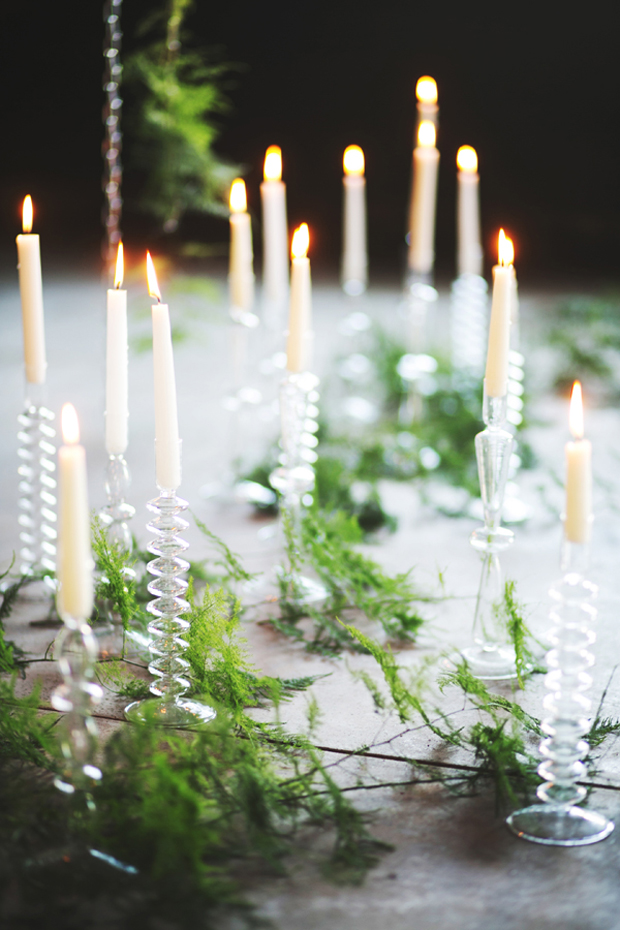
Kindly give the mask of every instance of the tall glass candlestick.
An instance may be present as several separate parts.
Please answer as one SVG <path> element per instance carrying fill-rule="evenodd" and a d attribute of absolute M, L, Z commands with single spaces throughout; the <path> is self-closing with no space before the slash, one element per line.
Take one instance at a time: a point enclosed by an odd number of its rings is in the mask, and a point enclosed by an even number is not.
<path fill-rule="evenodd" d="M 548 693 L 543 703 L 547 714 L 542 723 L 543 737 L 539 749 L 543 759 L 537 773 L 545 780 L 536 791 L 541 803 L 514 812 L 507 820 L 508 827 L 520 838 L 544 845 L 577 846 L 599 842 L 609 836 L 614 828 L 614 823 L 601 813 L 578 806 L 587 797 L 587 788 L 577 783 L 588 773 L 583 761 L 590 747 L 584 738 L 590 729 L 591 700 L 584 693 L 591 687 L 592 679 L 589 670 L 594 665 L 594 656 L 590 650 L 595 640 L 594 628 L 597 612 L 594 603 L 598 588 L 587 578 L 589 559 L 589 542 L 573 542 L 564 535 L 561 563 L 563 577 L 550 591 L 554 604 L 550 616 L 554 625 L 549 634 L 551 649 L 546 656 L 548 671 L 545 682 Z"/>
<path fill-rule="evenodd" d="M 461 652 L 473 674 L 482 679 L 510 679 L 516 677 L 515 650 L 508 642 L 505 620 L 503 576 L 498 555 L 513 543 L 514 533 L 501 526 L 501 513 L 513 440 L 512 434 L 504 429 L 506 418 L 506 396 L 489 397 L 485 390 L 482 415 L 487 428 L 476 436 L 475 443 L 481 494 L 484 510 L 484 526 L 473 531 L 470 538 L 471 545 L 482 555 L 482 567 L 474 618 L 474 645 Z"/>

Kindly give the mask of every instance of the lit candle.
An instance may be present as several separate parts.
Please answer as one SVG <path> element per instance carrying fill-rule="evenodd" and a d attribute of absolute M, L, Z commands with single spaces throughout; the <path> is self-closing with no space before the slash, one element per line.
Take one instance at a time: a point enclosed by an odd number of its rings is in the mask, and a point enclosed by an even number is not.
<path fill-rule="evenodd" d="M 309 245 L 309 227 L 304 223 L 295 230 L 292 241 L 291 251 L 292 257 L 289 326 L 287 345 L 287 369 L 291 372 L 299 372 L 309 370 L 311 363 L 312 324 L 310 263 L 307 253 Z"/>
<path fill-rule="evenodd" d="M 431 76 L 424 76 L 419 78 L 416 84 L 417 114 L 417 122 L 416 133 L 420 122 L 425 121 L 430 121 L 437 129 L 439 109 L 437 103 L 438 97 L 438 93 L 436 81 Z"/>
<path fill-rule="evenodd" d="M 168 306 L 161 303 L 161 297 L 153 263 L 150 255 L 147 251 L 147 277 L 149 294 L 158 301 L 152 308 L 153 348 L 156 449 L 156 481 L 161 489 L 176 490 L 181 482 L 181 462 L 175 375 L 169 311 Z"/>
<path fill-rule="evenodd" d="M 499 229 L 498 264 L 493 269 L 493 292 L 485 380 L 485 390 L 488 397 L 503 397 L 507 394 L 508 374 L 508 364 L 510 333 L 511 298 L 514 279 L 512 262 L 514 257 L 511 240 L 506 237 L 503 229 Z"/>
<path fill-rule="evenodd" d="M 79 444 L 79 426 L 75 408 L 70 404 L 64 404 L 61 418 L 63 442 L 58 454 L 59 488 L 59 519 L 57 576 L 58 584 L 57 606 L 60 615 L 84 619 L 90 617 L 93 605 L 93 563 L 90 541 L 90 518 L 87 494 L 86 458 L 84 447 Z"/>
<path fill-rule="evenodd" d="M 288 235 L 286 201 L 286 187 L 282 180 L 282 156 L 280 146 L 272 145 L 267 149 L 264 164 L 264 180 L 261 186 L 263 237 L 263 283 L 266 298 L 273 303 L 281 303 L 286 297 L 289 284 L 288 251 Z"/>
<path fill-rule="evenodd" d="M 591 457 L 591 443 L 583 438 L 584 428 L 582 393 L 580 382 L 576 381 L 573 386 L 570 404 L 569 420 L 570 430 L 574 440 L 567 443 L 565 448 L 566 458 L 566 509 L 564 527 L 565 538 L 572 543 L 589 543 L 591 532 L 592 488 Z"/>
<path fill-rule="evenodd" d="M 32 199 L 29 194 L 23 202 L 23 233 L 17 236 L 18 267 L 22 312 L 26 381 L 31 384 L 44 384 L 46 375 L 46 358 L 40 248 L 40 235 L 32 233 L 33 215 Z"/>
<path fill-rule="evenodd" d="M 366 205 L 366 181 L 364 176 L 365 162 L 363 150 L 358 145 L 350 145 L 345 150 L 343 159 L 344 173 L 343 181 L 344 195 L 343 250 L 341 277 L 343 289 L 352 296 L 358 295 L 366 289 L 367 283 Z"/>
<path fill-rule="evenodd" d="M 433 270 L 434 259 L 435 214 L 438 170 L 440 156 L 436 146 L 436 131 L 433 122 L 424 120 L 419 124 L 417 139 L 418 143 L 413 153 L 413 180 L 409 227 L 410 233 L 408 262 L 410 270 L 419 274 L 429 274 Z"/>
<path fill-rule="evenodd" d="M 459 276 L 466 273 L 481 276 L 483 255 L 481 244 L 480 226 L 478 160 L 476 151 L 470 146 L 461 146 L 457 152 L 458 182 L 458 199 L 457 216 L 458 238 L 457 267 Z"/>
<path fill-rule="evenodd" d="M 236 179 L 231 186 L 229 203 L 231 211 L 230 222 L 229 282 L 231 309 L 247 312 L 251 310 L 254 298 L 253 254 L 252 243 L 251 220 L 247 210 L 247 198 L 245 182 L 241 179 Z"/>
<path fill-rule="evenodd" d="M 105 443 L 107 452 L 111 455 L 124 453 L 128 443 L 128 351 L 127 326 L 127 292 L 121 288 L 124 274 L 123 247 L 122 241 L 118 246 L 114 289 L 107 290 L 107 325 Z"/>

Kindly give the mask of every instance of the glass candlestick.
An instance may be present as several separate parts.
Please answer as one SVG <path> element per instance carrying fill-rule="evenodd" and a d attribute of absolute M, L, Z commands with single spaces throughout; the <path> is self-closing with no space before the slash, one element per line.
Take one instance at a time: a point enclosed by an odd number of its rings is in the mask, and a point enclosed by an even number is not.
<path fill-rule="evenodd" d="M 190 525 L 181 515 L 188 507 L 187 502 L 176 496 L 176 489 L 160 489 L 160 496 L 146 504 L 154 516 L 146 528 L 156 536 L 146 548 L 157 557 L 148 563 L 147 570 L 155 578 L 148 585 L 148 591 L 156 597 L 147 604 L 147 609 L 154 618 L 148 625 L 151 659 L 148 670 L 155 677 L 149 688 L 154 698 L 134 702 L 127 706 L 125 713 L 128 719 L 134 722 L 151 723 L 166 727 L 193 728 L 207 722 L 216 716 L 215 710 L 202 702 L 184 697 L 191 684 L 186 676 L 191 666 L 184 655 L 189 645 L 182 635 L 191 627 L 189 621 L 180 615 L 188 611 L 190 605 L 183 596 L 189 584 L 181 577 L 189 568 L 189 564 L 182 556 L 189 544 L 178 535 Z"/>
<path fill-rule="evenodd" d="M 451 351 L 452 366 L 455 372 L 467 374 L 474 378 L 480 378 L 484 371 L 487 343 L 488 285 L 484 278 L 475 274 L 463 273 L 452 283 L 450 309 Z"/>
<path fill-rule="evenodd" d="M 280 580 L 285 582 L 291 600 L 308 604 L 324 600 L 328 593 L 320 583 L 302 574 L 298 569 L 301 558 L 299 545 L 301 537 L 301 526 L 303 507 L 314 488 L 315 478 L 313 464 L 317 458 L 315 448 L 318 443 L 315 433 L 318 429 L 318 377 L 310 372 L 288 373 L 281 383 L 280 403 L 282 435 L 281 442 L 282 446 L 281 465 L 270 474 L 270 483 L 280 493 L 283 512 L 282 521 L 289 548 L 289 566 L 279 570 Z"/>
<path fill-rule="evenodd" d="M 487 428 L 475 437 L 477 462 L 484 513 L 484 526 L 473 531 L 469 542 L 482 555 L 482 567 L 474 618 L 474 645 L 462 651 L 472 673 L 482 679 L 508 679 L 516 677 L 515 650 L 507 641 L 504 602 L 504 589 L 499 554 L 513 542 L 514 533 L 501 526 L 501 513 L 513 441 L 512 434 L 504 429 L 507 405 L 506 397 L 488 397 L 485 389 L 483 405 L 483 418 Z"/>
<path fill-rule="evenodd" d="M 418 372 L 429 372 L 429 358 L 434 365 L 435 371 L 438 363 L 424 351 L 426 347 L 426 320 L 429 306 L 437 300 L 439 294 L 432 284 L 432 275 L 421 275 L 410 272 L 406 284 L 402 311 L 406 321 L 406 343 L 409 351 L 399 361 L 399 373 L 408 382 L 408 391 L 399 409 L 399 422 L 406 426 L 422 418 L 424 394 Z M 412 372 L 413 376 L 409 378 L 402 371 Z"/>
<path fill-rule="evenodd" d="M 96 641 L 91 629 L 84 618 L 63 616 L 64 627 L 56 641 L 54 654 L 59 663 L 64 683 L 55 689 L 51 697 L 52 706 L 63 715 L 59 724 L 60 740 L 62 755 L 61 770 L 55 779 L 55 786 L 66 794 L 73 794 L 78 790 L 86 791 L 87 806 L 94 807 L 89 791 L 101 778 L 101 772 L 95 763 L 97 740 L 97 727 L 92 715 L 92 708 L 100 701 L 103 694 L 102 688 L 93 681 L 97 649 Z"/>
<path fill-rule="evenodd" d="M 583 737 L 590 729 L 589 715 L 592 702 L 584 693 L 591 687 L 592 679 L 588 671 L 595 662 L 590 648 L 595 641 L 594 625 L 597 613 L 594 603 L 598 588 L 587 579 L 589 545 L 570 542 L 564 539 L 562 556 L 562 578 L 550 591 L 554 603 L 550 616 L 554 625 L 549 636 L 551 648 L 546 657 L 548 672 L 544 682 L 548 692 L 543 705 L 547 714 L 542 724 L 544 736 L 539 748 L 543 760 L 537 772 L 545 781 L 536 790 L 541 803 L 516 811 L 507 820 L 508 827 L 520 838 L 545 845 L 574 846 L 591 844 L 605 839 L 614 830 L 614 823 L 598 812 L 576 806 L 586 799 L 587 789 L 576 783 L 587 774 L 583 760 L 590 749 Z"/>
<path fill-rule="evenodd" d="M 47 594 L 55 590 L 54 578 L 56 555 L 56 478 L 54 413 L 45 405 L 44 386 L 28 384 L 24 410 L 18 417 L 19 496 L 20 556 L 20 572 L 25 575 L 39 575 L 45 573 L 44 584 Z"/>
<path fill-rule="evenodd" d="M 135 514 L 135 508 L 126 501 L 131 481 L 130 475 L 126 460 L 122 454 L 110 454 L 106 468 L 104 489 L 107 497 L 107 502 L 100 512 L 101 523 L 106 527 L 106 533 L 111 544 L 117 546 L 125 552 L 130 553 L 133 547 L 133 542 L 128 523 Z"/>

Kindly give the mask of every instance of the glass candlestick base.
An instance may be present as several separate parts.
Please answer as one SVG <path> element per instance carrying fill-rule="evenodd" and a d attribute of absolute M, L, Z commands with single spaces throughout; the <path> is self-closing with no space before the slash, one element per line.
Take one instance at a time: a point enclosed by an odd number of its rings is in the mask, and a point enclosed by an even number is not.
<path fill-rule="evenodd" d="M 593 844 L 607 838 L 614 829 L 614 823 L 598 812 L 572 806 L 537 804 L 513 813 L 507 819 L 507 825 L 519 838 L 544 845 L 563 846 L 567 847 Z"/>
<path fill-rule="evenodd" d="M 178 699 L 172 703 L 164 698 L 159 699 L 151 698 L 145 700 L 133 702 L 125 708 L 125 715 L 130 722 L 182 729 L 193 729 L 209 722 L 215 718 L 217 712 L 207 705 L 188 699 Z"/>

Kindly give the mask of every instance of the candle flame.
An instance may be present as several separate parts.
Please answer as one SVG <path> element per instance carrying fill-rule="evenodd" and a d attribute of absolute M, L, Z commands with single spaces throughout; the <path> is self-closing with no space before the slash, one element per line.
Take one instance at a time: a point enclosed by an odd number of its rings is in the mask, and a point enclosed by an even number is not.
<path fill-rule="evenodd" d="M 30 233 L 33 225 L 33 205 L 31 196 L 27 195 L 23 201 L 22 218 L 22 227 L 24 233 Z"/>
<path fill-rule="evenodd" d="M 267 148 L 264 163 L 264 181 L 280 181 L 282 176 L 282 157 L 281 148 L 276 145 L 272 145 Z M 232 209 L 232 200 L 231 207 Z"/>
<path fill-rule="evenodd" d="M 420 122 L 418 129 L 417 140 L 418 138 L 418 145 L 422 147 L 434 147 L 436 142 L 436 131 L 434 123 L 427 120 L 425 120 Z"/>
<path fill-rule="evenodd" d="M 291 253 L 293 258 L 306 258 L 309 246 L 309 229 L 307 223 L 302 223 L 294 232 L 292 240 Z"/>
<path fill-rule="evenodd" d="M 572 388 L 569 412 L 569 426 L 571 434 L 575 440 L 579 440 L 583 439 L 584 433 L 584 421 L 583 410 L 582 389 L 579 381 L 575 381 Z"/>
<path fill-rule="evenodd" d="M 363 150 L 358 145 L 349 145 L 344 152 L 343 161 L 344 171 L 346 175 L 355 176 L 363 176 L 365 168 L 365 159 Z"/>
<path fill-rule="evenodd" d="M 118 245 L 115 273 L 115 288 L 119 290 L 122 286 L 124 275 L 124 251 L 122 241 Z"/>
<path fill-rule="evenodd" d="M 436 81 L 432 77 L 424 76 L 419 78 L 416 84 L 416 96 L 418 101 L 422 103 L 432 104 L 437 102 L 438 96 Z"/>
<path fill-rule="evenodd" d="M 468 173 L 473 173 L 477 172 L 478 166 L 478 159 L 477 154 L 474 148 L 467 145 L 459 147 L 457 154 L 457 166 L 459 170 Z"/>
<path fill-rule="evenodd" d="M 512 264 L 514 260 L 514 247 L 511 239 L 506 236 L 504 230 L 500 228 L 498 242 L 498 262 L 500 266 L 507 266 Z"/>
<path fill-rule="evenodd" d="M 80 436 L 79 425 L 76 411 L 74 407 L 71 403 L 65 403 L 62 408 L 61 417 L 62 434 L 64 443 L 70 445 L 79 443 Z"/>
<path fill-rule="evenodd" d="M 147 250 L 146 257 L 146 267 L 148 290 L 149 295 L 157 299 L 158 303 L 161 302 L 161 295 L 153 262 L 150 254 Z"/>
<path fill-rule="evenodd" d="M 246 212 L 247 208 L 247 198 L 245 182 L 239 178 L 233 181 L 230 191 L 230 195 L 229 202 L 230 208 L 233 213 L 239 213 Z"/>

